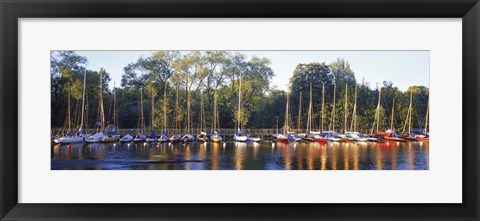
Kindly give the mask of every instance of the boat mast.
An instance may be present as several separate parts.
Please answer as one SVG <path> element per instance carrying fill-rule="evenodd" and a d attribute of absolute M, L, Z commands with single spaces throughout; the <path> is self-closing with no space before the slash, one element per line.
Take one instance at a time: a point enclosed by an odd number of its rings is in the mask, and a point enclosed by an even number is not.
<path fill-rule="evenodd" d="M 238 104 L 238 109 L 237 124 L 237 128 L 240 133 L 240 121 L 241 117 L 240 119 L 241 109 L 241 84 L 242 78 L 242 74 L 240 71 L 239 85 L 239 89 L 238 93 L 239 97 Z"/>
<path fill-rule="evenodd" d="M 83 85 L 82 102 L 82 106 L 81 119 L 81 123 L 80 128 L 83 128 L 84 124 L 84 118 L 85 102 L 85 98 L 86 82 L 86 70 L 84 70 L 84 80 Z"/>
<path fill-rule="evenodd" d="M 379 125 L 379 117 L 380 105 L 381 93 L 381 89 L 383 88 L 380 88 L 379 91 L 379 95 L 377 107 L 376 109 L 374 122 L 372 128 L 371 134 L 375 133 L 374 132 L 375 124 L 376 126 L 376 131 L 378 131 Z"/>
<path fill-rule="evenodd" d="M 216 125 L 216 128 L 219 129 L 221 128 L 220 123 L 219 113 L 218 108 L 218 102 L 215 103 L 217 103 L 216 108 L 216 117 L 215 115 L 216 119 L 216 123 L 215 121 Z"/>
<path fill-rule="evenodd" d="M 381 97 L 381 89 L 380 87 L 379 96 L 377 108 L 377 117 L 376 115 L 377 120 L 376 131 L 380 130 L 379 129 L 379 123 L 380 113 Z"/>
<path fill-rule="evenodd" d="M 324 108 L 325 92 L 325 83 L 322 83 L 322 98 L 321 115 L 321 131 L 324 131 L 324 122 L 325 118 L 324 113 Z"/>
<path fill-rule="evenodd" d="M 114 82 L 114 86 L 113 90 L 114 96 L 114 109 L 113 116 L 114 114 L 113 119 L 113 124 L 118 128 L 117 124 L 116 126 L 117 122 L 117 106 L 116 93 L 115 80 Z"/>
<path fill-rule="evenodd" d="M 408 129 L 407 133 L 410 133 L 410 125 L 411 127 L 410 123 L 412 108 L 412 91 L 411 89 L 410 98 L 410 102 L 409 107 L 407 113 L 406 120 L 405 118 L 405 123 L 403 127 L 402 133 L 405 133 L 405 129 L 407 126 L 408 124 Z"/>
<path fill-rule="evenodd" d="M 216 89 L 214 92 L 214 109 L 213 124 L 213 129 L 212 134 L 215 130 L 216 132 L 217 120 L 217 98 Z"/>
<path fill-rule="evenodd" d="M 152 89 L 151 94 L 151 127 L 152 131 L 155 130 L 154 115 L 155 115 L 154 112 L 155 114 L 154 110 L 155 112 L 154 105 L 154 101 L 156 92 L 153 91 L 155 90 L 152 86 L 151 91 Z"/>
<path fill-rule="evenodd" d="M 186 115 L 187 113 L 186 122 L 187 120 L 186 125 L 186 133 L 190 133 L 190 94 L 188 86 L 189 85 L 188 81 L 189 82 L 187 78 L 186 81 L 186 85 L 187 101 L 187 106 Z"/>
<path fill-rule="evenodd" d="M 412 125 L 412 117 L 413 113 L 412 102 L 413 94 L 413 90 L 411 90 L 410 97 L 410 102 L 409 111 L 410 115 L 409 113 L 408 129 L 408 133 L 410 133 L 412 128 L 411 129 Z"/>
<path fill-rule="evenodd" d="M 395 98 L 394 96 L 392 103 L 392 110 L 390 124 L 390 129 L 394 130 L 394 112 L 395 102 Z"/>
<path fill-rule="evenodd" d="M 175 120 L 175 130 L 176 132 L 174 133 L 178 133 L 179 127 L 178 118 L 177 114 L 178 116 L 178 109 L 179 101 L 178 103 L 179 93 L 179 85 L 180 84 L 176 83 L 176 95 L 175 108 L 175 112 L 174 110 L 175 115 L 174 118 L 175 116 L 174 122 Z"/>
<path fill-rule="evenodd" d="M 286 107 L 285 116 L 284 131 L 285 136 L 288 132 L 288 118 L 289 112 L 288 114 L 289 106 L 289 94 L 288 92 L 286 94 L 287 98 Z"/>
<path fill-rule="evenodd" d="M 308 116 L 307 123 L 307 129 L 306 133 L 309 133 L 312 129 L 311 130 L 312 126 L 312 120 L 311 122 L 312 113 L 311 115 L 312 109 L 312 82 L 310 82 L 310 87 L 309 104 Z"/>
<path fill-rule="evenodd" d="M 203 130 L 204 123 L 203 125 L 204 117 L 204 103 L 202 94 L 200 94 L 201 101 L 201 105 L 200 120 L 200 132 L 204 131 Z"/>
<path fill-rule="evenodd" d="M 429 111 L 429 99 L 427 105 L 426 117 L 425 126 L 424 133 L 426 136 L 427 132 L 428 125 Z"/>
<path fill-rule="evenodd" d="M 164 123 L 163 121 L 164 127 L 164 133 L 166 133 L 167 127 L 167 115 L 166 106 L 167 102 L 166 97 L 166 90 L 167 84 L 166 86 L 167 81 L 166 83 L 165 81 L 164 86 L 163 103 L 164 104 L 163 107 Z"/>
<path fill-rule="evenodd" d="M 68 132 L 72 131 L 71 130 L 71 111 L 70 102 L 71 104 L 70 97 L 70 92 L 71 90 L 70 83 L 68 83 L 68 103 L 67 108 L 68 124 Z"/>
<path fill-rule="evenodd" d="M 140 116 L 141 118 L 140 119 L 141 123 L 140 121 L 141 125 L 140 125 L 141 127 L 141 134 L 144 134 L 145 120 L 144 122 L 145 118 L 144 120 L 143 102 L 143 88 L 141 88 L 141 107 L 140 112 L 141 116 Z"/>
<path fill-rule="evenodd" d="M 334 131 L 335 129 L 334 130 L 335 124 L 335 107 L 336 91 L 336 85 L 334 82 L 334 86 L 333 101 L 332 114 L 331 119 L 332 117 L 331 122 L 331 130 Z"/>
<path fill-rule="evenodd" d="M 350 130 L 353 131 L 357 131 L 357 116 L 356 112 L 357 100 L 357 84 L 355 84 L 355 90 L 354 101 L 355 99 L 354 105 L 352 117 L 352 120 Z"/>
<path fill-rule="evenodd" d="M 344 134 L 347 130 L 348 110 L 347 104 L 348 106 L 348 83 L 346 83 L 345 91 L 345 95 L 344 112 Z"/>
<path fill-rule="evenodd" d="M 297 129 L 300 130 L 301 133 L 301 117 L 302 101 L 302 91 L 300 91 L 299 104 L 299 110 L 297 122 Z M 293 125 L 293 122 L 292 123 Z"/>
<path fill-rule="evenodd" d="M 99 92 L 100 108 L 101 126 L 101 131 L 104 131 L 105 127 L 104 129 L 105 124 L 104 126 L 105 119 L 104 115 L 103 98 L 102 80 L 102 71 L 99 71 L 100 82 L 99 86 L 100 90 Z"/>

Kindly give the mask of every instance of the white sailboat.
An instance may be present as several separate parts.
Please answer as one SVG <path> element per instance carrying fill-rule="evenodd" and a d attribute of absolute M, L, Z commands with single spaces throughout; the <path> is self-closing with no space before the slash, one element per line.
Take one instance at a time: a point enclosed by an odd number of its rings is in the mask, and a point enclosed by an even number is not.
<path fill-rule="evenodd" d="M 102 141 L 105 136 L 104 129 L 105 131 L 105 121 L 103 103 L 103 99 L 102 80 L 102 71 L 100 71 L 99 74 L 100 83 L 99 84 L 99 107 L 100 115 L 99 113 L 100 119 L 100 128 L 101 130 L 95 134 L 88 137 L 87 137 L 85 141 L 89 143 L 95 143 L 102 142 Z"/>
<path fill-rule="evenodd" d="M 120 137 L 120 142 L 132 142 L 134 138 L 132 135 L 128 134 L 126 134 L 126 135 L 121 138 Z"/>
<path fill-rule="evenodd" d="M 200 94 L 201 103 L 200 118 L 199 130 L 200 132 L 197 136 L 197 141 L 200 142 L 208 142 L 208 138 L 207 136 L 206 129 L 204 131 L 204 127 L 206 128 L 205 117 L 204 118 L 205 113 L 204 112 L 204 107 L 203 96 L 204 95 Z"/>
<path fill-rule="evenodd" d="M 167 106 L 166 96 L 167 82 L 164 83 L 163 104 L 163 132 L 161 136 L 158 139 L 159 142 L 167 142 L 169 138 L 167 131 L 167 117 L 166 104 Z"/>
<path fill-rule="evenodd" d="M 428 123 L 429 117 L 429 102 L 428 100 L 427 107 L 425 121 L 425 127 L 423 131 L 423 134 L 418 134 L 415 136 L 416 140 L 421 141 L 429 141 Z"/>
<path fill-rule="evenodd" d="M 238 131 L 234 134 L 233 139 L 234 141 L 243 142 L 247 141 L 248 138 L 242 133 L 241 128 L 241 116 L 240 118 L 241 112 L 241 87 L 242 77 L 240 72 L 239 86 L 239 90 L 238 94 L 239 96 L 238 107 L 237 126 Z"/>
<path fill-rule="evenodd" d="M 222 142 L 222 137 L 218 134 L 217 129 L 218 108 L 217 105 L 217 94 L 215 89 L 214 94 L 214 106 L 213 123 L 213 133 L 210 138 L 211 138 L 212 142 Z"/>
<path fill-rule="evenodd" d="M 286 96 L 287 100 L 286 102 L 285 119 L 283 129 L 283 134 L 279 133 L 277 125 L 277 133 L 273 135 L 272 136 L 273 140 L 279 142 L 288 142 L 289 138 L 288 137 L 288 131 L 289 125 L 288 127 L 289 105 L 289 95 L 287 91 Z M 301 141 L 301 138 L 297 138 L 300 139 Z"/>
<path fill-rule="evenodd" d="M 357 113 L 356 109 L 357 105 L 357 83 L 355 86 L 355 90 L 354 101 L 355 99 L 352 117 L 352 119 L 349 131 L 345 132 L 346 137 L 355 141 L 360 142 L 364 142 L 373 141 L 371 142 L 377 141 L 377 138 L 371 138 L 364 134 L 357 131 Z"/>
<path fill-rule="evenodd" d="M 135 142 L 142 142 L 146 141 L 147 138 L 145 134 L 144 135 L 145 127 L 145 122 L 143 108 L 143 88 L 141 88 L 141 100 L 140 117 L 140 125 L 141 129 L 140 133 L 135 136 L 134 139 Z"/>
<path fill-rule="evenodd" d="M 338 142 L 342 140 L 342 134 L 335 132 L 335 112 L 336 94 L 336 84 L 334 84 L 333 103 L 331 119 L 331 123 L 330 128 L 332 130 L 326 131 L 322 131 L 322 135 L 323 135 L 331 142 Z"/>
<path fill-rule="evenodd" d="M 175 109 L 174 114 L 175 128 L 175 132 L 169 137 L 168 142 L 172 143 L 176 143 L 180 142 L 182 137 L 178 134 L 179 128 L 179 123 L 177 119 L 178 118 L 179 100 L 179 87 L 177 82 L 176 87 L 176 92 Z"/>
<path fill-rule="evenodd" d="M 70 106 L 70 89 L 69 87 L 68 94 L 68 106 L 67 110 L 68 124 L 68 130 L 66 135 L 57 139 L 54 139 L 54 142 L 59 144 L 80 143 L 84 141 L 83 128 L 83 122 L 84 104 L 85 84 L 85 73 L 84 76 L 84 85 L 82 103 L 82 112 L 81 125 L 77 133 L 71 133 L 70 130 L 71 129 L 70 114 L 71 109 Z"/>
<path fill-rule="evenodd" d="M 114 102 L 113 121 L 113 125 L 108 125 L 106 130 L 104 138 L 101 140 L 104 142 L 115 142 L 120 140 L 120 134 L 118 134 L 117 129 L 117 104 L 116 100 L 115 81 L 114 84 Z"/>

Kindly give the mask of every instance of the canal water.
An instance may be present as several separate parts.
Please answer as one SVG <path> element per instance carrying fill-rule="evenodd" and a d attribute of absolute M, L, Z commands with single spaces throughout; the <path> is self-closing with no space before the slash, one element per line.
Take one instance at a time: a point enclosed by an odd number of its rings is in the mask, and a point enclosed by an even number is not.
<path fill-rule="evenodd" d="M 55 145 L 51 147 L 51 170 L 57 170 L 429 170 L 429 142 L 413 142 L 357 143 L 274 143 L 266 141 L 259 143 L 238 143 L 229 141 L 225 143 L 179 143 L 175 144 L 161 143 L 86 143 L 66 145 Z"/>

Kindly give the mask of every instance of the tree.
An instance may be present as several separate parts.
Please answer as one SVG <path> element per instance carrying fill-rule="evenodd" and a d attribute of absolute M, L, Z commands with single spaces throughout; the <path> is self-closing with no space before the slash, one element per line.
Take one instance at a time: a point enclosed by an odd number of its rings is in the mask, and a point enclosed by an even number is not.
<path fill-rule="evenodd" d="M 319 119 L 321 116 L 320 112 L 322 101 L 322 97 L 323 85 L 325 85 L 325 109 L 328 110 L 332 108 L 334 76 L 333 76 L 329 66 L 324 63 L 312 62 L 314 63 L 302 64 L 298 64 L 294 70 L 293 75 L 290 79 L 290 95 L 291 113 L 298 113 L 300 106 L 300 94 L 302 91 L 302 116 L 307 116 L 304 111 L 309 111 L 304 107 L 305 103 L 308 108 L 308 102 L 310 98 L 309 91 L 310 83 L 312 83 L 313 108 L 313 112 Z M 295 123 L 299 121 L 305 126 L 306 118 L 298 119 L 298 115 L 293 118 Z M 326 110 L 324 114 L 328 114 Z M 326 119 L 330 119 L 327 116 Z"/>
<path fill-rule="evenodd" d="M 166 82 L 175 72 L 174 65 L 181 54 L 177 51 L 159 51 L 154 53 L 150 56 L 145 58 L 141 57 L 134 63 L 128 64 L 124 69 L 125 74 L 122 77 L 122 87 L 134 85 L 139 86 L 145 86 L 141 83 L 146 82 L 152 82 L 150 81 L 159 82 L 163 86 Z"/>
<path fill-rule="evenodd" d="M 269 88 L 269 82 L 274 75 L 273 71 L 270 67 L 270 61 L 266 58 L 260 58 L 254 57 L 249 61 L 245 61 L 246 57 L 243 55 L 238 53 L 233 55 L 226 70 L 231 74 L 227 75 L 230 77 L 230 84 L 221 88 L 219 92 L 222 96 L 221 99 L 232 114 L 232 120 L 235 126 L 238 124 L 238 118 L 240 118 L 241 125 L 243 126 L 247 125 L 250 116 L 252 112 L 258 110 L 258 104 L 262 99 Z M 239 90 L 242 98 L 240 112 L 238 112 L 238 106 Z M 242 79 L 240 91 L 239 89 L 240 77 Z"/>

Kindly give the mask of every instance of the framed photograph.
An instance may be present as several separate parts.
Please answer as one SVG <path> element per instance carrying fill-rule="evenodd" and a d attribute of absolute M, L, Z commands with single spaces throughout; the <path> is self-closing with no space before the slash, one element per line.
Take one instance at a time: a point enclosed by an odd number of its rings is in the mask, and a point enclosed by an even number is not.
<path fill-rule="evenodd" d="M 479 220 L 479 159 L 478 124 L 480 9 L 479 1 L 319 1 L 160 1 L 48 1 L 1 1 L 0 147 L 1 161 L 1 220 L 79 220 L 126 219 L 130 220 L 241 219 L 261 220 L 284 219 L 345 220 L 375 219 L 402 220 Z"/>

